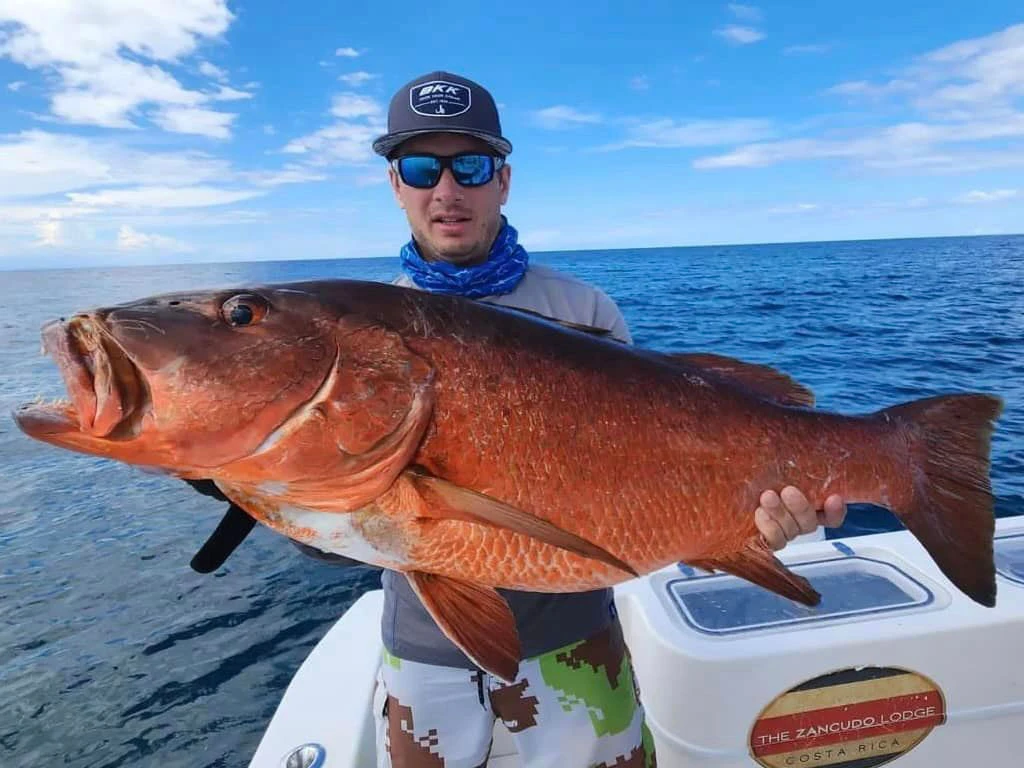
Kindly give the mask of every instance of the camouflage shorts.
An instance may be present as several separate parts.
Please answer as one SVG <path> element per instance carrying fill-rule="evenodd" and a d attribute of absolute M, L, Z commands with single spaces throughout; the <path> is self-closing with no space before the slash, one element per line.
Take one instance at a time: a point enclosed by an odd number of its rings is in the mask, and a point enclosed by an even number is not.
<path fill-rule="evenodd" d="M 616 621 L 607 629 L 588 639 L 521 662 L 518 678 L 512 685 L 477 671 L 423 664 L 400 659 L 385 652 L 380 669 L 374 707 L 377 729 L 377 766 L 381 768 L 474 768 L 487 765 L 495 719 L 500 719 L 514 738 L 524 768 L 654 768 L 654 746 L 648 730 L 620 624 Z"/>

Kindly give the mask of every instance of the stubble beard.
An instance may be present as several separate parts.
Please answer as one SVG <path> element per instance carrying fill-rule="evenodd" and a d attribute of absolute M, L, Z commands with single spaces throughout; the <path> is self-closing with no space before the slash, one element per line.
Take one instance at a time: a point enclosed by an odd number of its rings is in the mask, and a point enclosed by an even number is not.
<path fill-rule="evenodd" d="M 495 218 L 481 239 L 474 243 L 464 246 L 454 246 L 450 248 L 437 248 L 421 233 L 414 233 L 417 245 L 421 256 L 427 261 L 444 262 L 459 266 L 471 266 L 484 263 L 490 255 L 490 250 L 500 228 L 501 216 Z"/>

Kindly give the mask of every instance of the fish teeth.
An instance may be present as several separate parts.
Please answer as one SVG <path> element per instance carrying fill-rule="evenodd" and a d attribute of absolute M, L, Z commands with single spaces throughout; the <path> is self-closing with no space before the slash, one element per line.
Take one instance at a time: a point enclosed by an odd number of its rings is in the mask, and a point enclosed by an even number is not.
<path fill-rule="evenodd" d="M 35 397 L 31 404 L 34 406 L 39 406 L 57 408 L 67 407 L 72 405 L 70 399 L 63 397 L 49 397 L 40 393 L 35 395 Z"/>

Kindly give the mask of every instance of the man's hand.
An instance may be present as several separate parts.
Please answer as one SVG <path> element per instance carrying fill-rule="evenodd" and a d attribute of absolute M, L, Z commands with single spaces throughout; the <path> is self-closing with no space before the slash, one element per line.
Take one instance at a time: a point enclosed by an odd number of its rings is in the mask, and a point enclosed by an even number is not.
<path fill-rule="evenodd" d="M 827 498 L 824 505 L 824 511 L 816 511 L 801 491 L 792 486 L 786 486 L 780 494 L 768 489 L 760 496 L 760 505 L 753 514 L 758 529 L 772 550 L 778 551 L 799 535 L 814 532 L 820 524 L 832 528 L 840 526 L 843 522 L 846 512 L 846 504 L 840 495 L 834 494 Z"/>

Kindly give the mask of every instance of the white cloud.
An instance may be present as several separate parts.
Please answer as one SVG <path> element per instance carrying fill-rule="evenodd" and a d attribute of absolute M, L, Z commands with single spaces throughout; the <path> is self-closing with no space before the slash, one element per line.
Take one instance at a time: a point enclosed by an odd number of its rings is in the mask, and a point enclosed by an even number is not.
<path fill-rule="evenodd" d="M 935 51 L 924 57 L 921 67 L 926 78 L 930 75 L 941 82 L 940 87 L 930 93 L 925 93 L 918 102 L 923 108 L 935 110 L 958 109 L 1007 108 L 1024 94 L 1024 24 L 1019 24 L 987 36 L 961 41 Z"/>
<path fill-rule="evenodd" d="M 372 141 L 387 131 L 381 105 L 371 97 L 351 92 L 342 92 L 333 97 L 330 112 L 336 121 L 314 132 L 292 140 L 283 147 L 282 151 L 288 154 L 301 155 L 308 165 L 317 166 L 336 164 L 358 165 L 370 162 L 376 157 L 371 148 Z"/>
<path fill-rule="evenodd" d="M 821 54 L 826 53 L 831 50 L 831 45 L 827 44 L 800 44 L 787 46 L 783 50 L 783 54 L 788 55 L 815 54 Z"/>
<path fill-rule="evenodd" d="M 5 232 L 26 243 L 33 237 L 50 242 L 38 232 L 63 232 L 64 242 L 71 248 L 86 231 L 79 229 L 69 233 L 66 223 L 77 218 L 96 222 L 127 221 L 162 227 L 175 220 L 183 227 L 235 222 L 240 214 L 226 206 L 266 196 L 279 186 L 318 182 L 327 178 L 323 172 L 304 165 L 288 164 L 276 169 L 239 170 L 223 159 L 196 152 L 145 152 L 130 150 L 102 140 L 33 131 L 0 139 L 0 242 Z M 48 226 L 53 221 L 64 222 L 61 227 Z"/>
<path fill-rule="evenodd" d="M 1024 23 L 990 35 L 957 42 L 921 56 L 909 66 L 881 81 L 859 80 L 840 83 L 826 93 L 857 99 L 893 99 L 899 109 L 920 113 L 916 118 L 882 128 L 836 131 L 827 137 L 796 137 L 770 142 L 747 143 L 723 154 L 699 158 L 693 166 L 706 169 L 721 168 L 761 167 L 787 162 L 814 160 L 836 160 L 852 162 L 874 169 L 953 173 L 1024 166 L 1024 113 L 1019 102 L 1024 93 Z"/>
<path fill-rule="evenodd" d="M 915 84 L 909 80 L 901 79 L 894 79 L 882 84 L 874 84 L 863 80 L 842 82 L 825 90 L 826 94 L 855 97 L 864 97 L 879 98 L 895 94 L 912 92 L 915 88 Z"/>
<path fill-rule="evenodd" d="M 766 212 L 773 215 L 783 215 L 802 214 L 814 212 L 819 210 L 821 206 L 816 203 L 796 203 L 771 207 Z"/>
<path fill-rule="evenodd" d="M 266 135 L 272 136 L 277 134 L 277 129 L 271 124 L 265 124 L 263 127 L 263 133 Z"/>
<path fill-rule="evenodd" d="M 378 77 L 378 75 L 363 71 L 358 71 L 341 75 L 337 78 L 351 87 L 357 87 Z"/>
<path fill-rule="evenodd" d="M 68 198 L 75 204 L 100 208 L 107 207 L 130 208 L 190 208 L 223 205 L 260 196 L 264 192 L 253 189 L 227 189 L 205 186 L 182 187 L 152 186 L 130 188 L 108 189 L 91 193 L 68 192 Z"/>
<path fill-rule="evenodd" d="M 93 144 L 84 138 L 59 136 L 32 130 L 0 142 L 0 198 L 28 197 L 84 187 L 97 182 L 109 181 L 116 177 L 117 170 L 113 153 L 92 151 Z"/>
<path fill-rule="evenodd" d="M 168 107 L 160 110 L 153 115 L 153 121 L 158 125 L 166 130 L 177 133 L 195 134 L 218 139 L 225 139 L 231 136 L 230 126 L 237 115 L 215 111 L 200 107 Z"/>
<path fill-rule="evenodd" d="M 858 142 L 832 142 L 823 140 L 799 139 L 765 143 L 750 144 L 725 154 L 700 158 L 694 162 L 694 167 L 701 169 L 747 167 L 763 167 L 788 160 L 803 159 L 815 159 L 835 157 L 850 157 L 858 154 Z"/>
<path fill-rule="evenodd" d="M 601 150 L 614 150 L 635 147 L 695 147 L 718 146 L 760 140 L 774 135 L 775 129 L 769 120 L 740 118 L 727 120 L 698 120 L 680 121 L 661 119 L 647 122 L 629 121 L 628 138 L 624 141 L 602 147 Z"/>
<path fill-rule="evenodd" d="M 240 90 L 227 86 L 221 85 L 216 92 L 209 94 L 210 99 L 217 101 L 228 101 L 245 100 L 253 98 L 254 94 L 248 91 Z"/>
<path fill-rule="evenodd" d="M 27 84 L 23 81 L 15 81 L 7 83 L 7 89 L 13 92 L 17 92 L 23 88 Z"/>
<path fill-rule="evenodd" d="M 29 66 L 43 66 L 59 62 L 85 67 L 119 53 L 122 48 L 134 54 L 158 60 L 171 61 L 194 51 L 200 38 L 215 39 L 227 29 L 233 17 L 223 0 L 193 0 L 176 4 L 146 4 L 125 0 L 23 0 L 3 3 L 3 20 L 15 26 L 7 34 L 2 48 L 11 58 Z"/>
<path fill-rule="evenodd" d="M 557 105 L 535 111 L 533 117 L 536 123 L 545 128 L 555 130 L 565 129 L 587 124 L 593 124 L 601 122 L 601 118 L 598 114 L 581 111 L 569 106 Z"/>
<path fill-rule="evenodd" d="M 959 41 L 923 55 L 892 78 L 876 83 L 862 80 L 839 84 L 828 91 L 839 95 L 881 97 L 886 96 L 907 97 L 910 105 L 936 117 L 960 117 L 981 111 L 1012 110 L 1017 99 L 1024 95 L 1024 24 L 1018 24 L 986 36 Z"/>
<path fill-rule="evenodd" d="M 198 229 L 233 228 L 246 232 L 246 222 L 265 220 L 269 209 L 261 200 L 283 186 L 313 183 L 328 178 L 324 171 L 306 164 L 262 164 L 245 168 L 206 152 L 161 149 L 152 136 L 141 136 L 130 144 L 117 137 L 33 130 L 0 136 L 0 265 L 27 259 L 34 264 L 76 263 L 75 259 L 107 259 L 113 251 L 119 226 L 129 227 L 119 241 L 125 253 L 158 254 L 162 251 L 184 253 L 189 247 L 169 234 L 190 241 L 188 233 Z M 153 113 L 153 119 L 191 121 L 193 125 L 175 125 L 174 129 L 217 133 L 220 119 L 214 112 L 211 122 L 204 125 L 202 107 Z M 202 252 L 223 256 L 233 235 L 224 234 L 220 246 Z M 255 210 L 239 210 L 238 205 L 260 199 Z"/>
<path fill-rule="evenodd" d="M 815 139 L 798 139 L 749 144 L 725 154 L 698 158 L 693 167 L 700 169 L 762 167 L 793 161 L 835 159 L 858 160 L 865 166 L 880 169 L 910 169 L 957 172 L 1024 165 L 1024 153 L 1012 150 L 988 152 L 959 150 L 944 146 L 1008 137 L 1024 137 L 1024 124 L 998 126 L 986 122 L 977 124 L 933 125 L 918 123 L 902 124 L 847 140 Z"/>
<path fill-rule="evenodd" d="M 760 9 L 753 6 L 734 3 L 729 3 L 728 8 L 736 17 L 742 20 L 750 22 L 759 22 L 762 18 L 762 13 Z"/>
<path fill-rule="evenodd" d="M 356 93 L 346 92 L 334 96 L 332 101 L 331 114 L 336 117 L 344 119 L 374 117 L 382 113 L 381 106 L 373 99 Z"/>
<path fill-rule="evenodd" d="M 64 243 L 62 224 L 60 220 L 38 221 L 35 226 L 37 234 L 36 246 L 58 246 Z"/>
<path fill-rule="evenodd" d="M 198 71 L 203 75 L 218 80 L 226 80 L 228 76 L 226 71 L 207 61 L 203 61 L 199 66 Z"/>
<path fill-rule="evenodd" d="M 290 165 L 278 171 L 245 173 L 240 176 L 259 187 L 274 187 L 288 184 L 305 183 L 326 180 L 327 176 L 320 172 L 297 165 Z"/>
<path fill-rule="evenodd" d="M 147 234 L 139 231 L 128 225 L 123 225 L 118 229 L 117 246 L 119 250 L 155 250 L 189 252 L 194 250 L 191 246 L 173 238 L 156 234 Z"/>
<path fill-rule="evenodd" d="M 630 87 L 635 90 L 648 90 L 650 87 L 649 79 L 646 75 L 642 75 L 631 78 L 630 83 Z"/>
<path fill-rule="evenodd" d="M 997 190 L 987 191 L 973 190 L 958 198 L 958 202 L 969 204 L 986 203 L 993 203 L 1005 201 L 1017 198 L 1020 194 L 1020 190 L 1014 189 L 999 189 Z"/>
<path fill-rule="evenodd" d="M 38 205 L 0 205 L 0 222 L 7 224 L 31 224 L 48 221 L 71 219 L 96 213 L 98 209 L 66 205 L 62 206 L 37 204 Z"/>
<path fill-rule="evenodd" d="M 359 187 L 376 186 L 388 183 L 388 178 L 386 174 L 382 172 L 376 173 L 369 173 L 358 176 L 354 179 L 354 183 Z"/>
<path fill-rule="evenodd" d="M 303 137 L 292 140 L 282 149 L 286 153 L 306 156 L 310 164 L 321 165 L 336 163 L 351 164 L 359 164 L 369 162 L 376 156 L 372 153 L 371 144 L 376 137 L 383 134 L 387 128 L 382 124 L 372 124 L 341 121 Z"/>
<path fill-rule="evenodd" d="M 184 89 L 175 78 L 157 66 L 148 66 L 122 58 L 107 58 L 88 69 L 68 68 L 62 73 L 64 88 L 52 96 L 51 109 L 54 115 L 69 122 L 123 128 L 135 126 L 129 114 L 144 103 L 181 106 L 196 106 L 206 99 L 201 93 Z"/>
<path fill-rule="evenodd" d="M 361 55 L 359 51 L 354 48 L 350 47 L 342 47 L 335 50 L 335 56 L 340 57 L 355 58 Z"/>
<path fill-rule="evenodd" d="M 739 44 L 751 44 L 766 38 L 764 33 L 752 27 L 736 25 L 729 25 L 715 31 L 715 34 L 732 43 Z"/>
<path fill-rule="evenodd" d="M 26 67 L 43 71 L 51 90 L 51 112 L 56 118 L 73 123 L 122 128 L 137 127 L 146 106 L 155 107 L 157 117 L 172 109 L 199 108 L 211 97 L 184 87 L 163 66 L 176 65 L 195 52 L 200 43 L 219 39 L 234 19 L 224 0 L 195 0 L 179 3 L 140 3 L 133 0 L 24 0 L 0 5 L 0 24 L 6 24 L 6 33 L 0 40 L 0 55 Z M 208 135 L 221 135 L 230 123 L 230 118 L 202 118 Z M 169 131 L 182 126 L 191 133 L 196 121 L 167 119 L 157 123 Z"/>
<path fill-rule="evenodd" d="M 1002 189 L 989 191 L 973 191 L 954 198 L 933 198 L 918 196 L 902 199 L 880 200 L 868 200 L 857 202 L 831 203 L 787 203 L 761 209 L 767 214 L 785 216 L 798 216 L 802 214 L 810 214 L 834 217 L 842 217 L 946 209 L 983 203 L 996 203 L 1016 199 L 1022 195 L 1021 190 Z"/>

